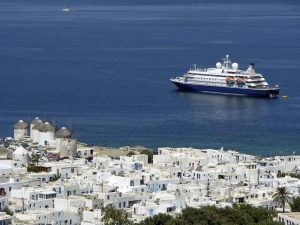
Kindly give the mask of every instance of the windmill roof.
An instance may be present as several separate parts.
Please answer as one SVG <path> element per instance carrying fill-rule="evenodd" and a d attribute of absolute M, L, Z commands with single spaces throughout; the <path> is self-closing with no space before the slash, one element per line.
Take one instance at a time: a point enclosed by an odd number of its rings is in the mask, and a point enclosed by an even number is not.
<path fill-rule="evenodd" d="M 40 120 L 36 122 L 32 129 L 34 130 L 38 130 L 45 124 Z"/>
<path fill-rule="evenodd" d="M 63 127 L 56 132 L 56 137 L 59 138 L 66 138 L 71 137 L 72 133 L 68 128 L 64 127 Z"/>
<path fill-rule="evenodd" d="M 49 122 L 45 122 L 40 128 L 39 131 L 46 132 L 50 132 L 48 131 L 54 132 L 55 131 L 55 127 L 50 124 Z"/>
<path fill-rule="evenodd" d="M 39 121 L 42 121 L 37 117 L 34 117 L 36 118 L 32 120 L 31 123 L 33 125 L 37 125 L 35 124 L 39 123 Z"/>
<path fill-rule="evenodd" d="M 22 120 L 20 120 L 15 124 L 14 128 L 17 129 L 24 129 L 28 128 L 28 124 Z"/>

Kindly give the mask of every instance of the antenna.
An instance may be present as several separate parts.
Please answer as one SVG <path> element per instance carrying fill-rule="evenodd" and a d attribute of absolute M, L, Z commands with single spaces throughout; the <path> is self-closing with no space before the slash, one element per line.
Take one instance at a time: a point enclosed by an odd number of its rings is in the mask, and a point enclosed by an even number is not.
<path fill-rule="evenodd" d="M 53 116 L 53 124 L 56 129 L 56 122 L 55 113 Z"/>
<path fill-rule="evenodd" d="M 22 213 L 23 215 L 25 210 L 24 203 L 24 189 L 22 189 L 21 192 L 22 196 L 21 201 L 22 199 Z"/>
<path fill-rule="evenodd" d="M 70 119 L 68 122 L 68 126 L 71 131 L 72 129 L 72 123 Z"/>
<path fill-rule="evenodd" d="M 70 119 L 69 119 L 68 123 L 68 127 L 71 132 L 73 138 L 76 138 L 74 136 L 74 132 L 72 128 L 72 123 Z"/>
<path fill-rule="evenodd" d="M 47 121 L 46 112 L 44 112 L 44 120 Z"/>
<path fill-rule="evenodd" d="M 30 117 L 28 112 L 27 115 L 27 121 L 30 122 Z"/>

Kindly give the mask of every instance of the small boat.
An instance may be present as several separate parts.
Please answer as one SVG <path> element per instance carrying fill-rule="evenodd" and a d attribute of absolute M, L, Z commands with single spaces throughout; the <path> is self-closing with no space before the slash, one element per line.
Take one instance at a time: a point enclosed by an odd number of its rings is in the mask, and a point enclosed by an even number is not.
<path fill-rule="evenodd" d="M 282 99 L 288 99 L 288 95 L 284 95 L 280 97 L 284 98 Z"/>
<path fill-rule="evenodd" d="M 64 12 L 69 12 L 70 10 L 70 8 L 68 7 L 66 7 L 61 10 Z"/>

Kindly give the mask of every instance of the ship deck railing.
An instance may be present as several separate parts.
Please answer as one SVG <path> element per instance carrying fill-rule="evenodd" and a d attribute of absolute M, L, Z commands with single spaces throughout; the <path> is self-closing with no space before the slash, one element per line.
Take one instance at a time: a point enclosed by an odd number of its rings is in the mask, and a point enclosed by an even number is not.
<path fill-rule="evenodd" d="M 183 79 L 179 77 L 177 77 L 174 79 L 183 82 L 187 84 L 205 85 L 214 86 L 228 87 L 239 88 L 246 88 L 244 89 L 253 88 L 260 89 L 271 90 L 278 89 L 279 87 L 278 85 L 266 87 L 260 86 L 242 86 L 234 85 L 228 86 L 227 83 L 222 83 L 214 82 L 210 83 L 206 82 L 200 82 L 186 81 Z"/>

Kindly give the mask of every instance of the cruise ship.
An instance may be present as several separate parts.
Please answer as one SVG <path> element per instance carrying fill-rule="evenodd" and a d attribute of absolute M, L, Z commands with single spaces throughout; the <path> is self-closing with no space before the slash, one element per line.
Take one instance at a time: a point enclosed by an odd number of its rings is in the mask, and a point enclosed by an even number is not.
<path fill-rule="evenodd" d="M 215 68 L 197 68 L 196 65 L 186 73 L 183 76 L 170 79 L 180 90 L 198 92 L 204 92 L 224 94 L 242 95 L 260 97 L 271 97 L 269 98 L 277 97 L 280 89 L 278 85 L 270 86 L 265 79 L 260 73 L 256 73 L 254 67 L 254 63 L 250 64 L 247 70 L 240 70 L 237 63 L 232 63 L 227 54 L 222 63 L 217 61 Z"/>

